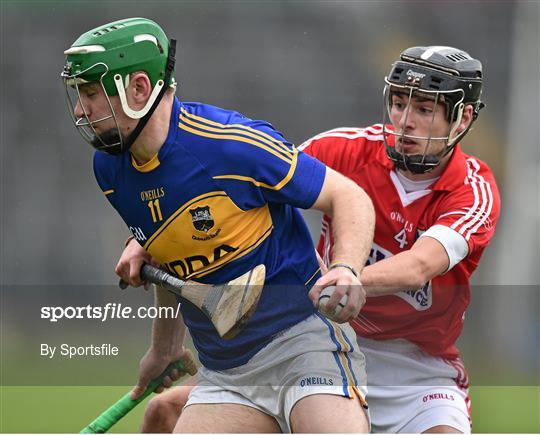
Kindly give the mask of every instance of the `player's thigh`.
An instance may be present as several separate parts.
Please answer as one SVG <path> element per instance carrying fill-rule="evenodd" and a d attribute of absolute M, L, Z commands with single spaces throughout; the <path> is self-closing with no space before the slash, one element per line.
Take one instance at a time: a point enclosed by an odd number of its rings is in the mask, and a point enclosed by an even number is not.
<path fill-rule="evenodd" d="M 317 394 L 309 396 L 303 398 L 295 404 L 291 412 L 290 420 L 292 432 L 307 433 L 369 433 L 369 427 L 368 420 L 359 400 L 336 395 L 326 394 Z"/>
<path fill-rule="evenodd" d="M 279 426 L 275 419 L 257 409 L 245 405 L 224 403 L 222 404 L 195 404 L 185 407 L 174 429 L 174 433 L 280 433 L 281 431 Z"/>
<path fill-rule="evenodd" d="M 445 425 L 438 425 L 440 426 L 435 426 L 426 430 L 421 433 L 464 433 L 459 430 L 453 427 Z"/>

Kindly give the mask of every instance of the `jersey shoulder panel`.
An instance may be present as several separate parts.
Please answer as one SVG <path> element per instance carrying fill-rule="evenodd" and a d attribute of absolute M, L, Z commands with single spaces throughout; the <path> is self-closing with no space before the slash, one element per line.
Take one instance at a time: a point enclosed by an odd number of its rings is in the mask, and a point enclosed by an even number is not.
<path fill-rule="evenodd" d="M 469 156 L 464 154 L 467 170 L 462 182 L 456 189 L 447 193 L 439 205 L 438 216 L 435 224 L 447 226 L 464 237 L 469 245 L 469 253 L 478 248 L 484 248 L 493 236 L 500 212 L 500 194 L 493 174 L 487 164 L 475 157 Z"/>
<path fill-rule="evenodd" d="M 286 202 L 299 207 L 308 207 L 315 201 L 323 182 L 325 169 L 320 163 L 312 159 L 300 158 L 298 150 L 289 142 L 270 123 L 260 120 L 253 120 L 236 112 L 198 103 L 187 103 L 181 111 L 179 128 L 187 134 L 185 147 L 205 168 L 211 177 L 229 192 L 237 186 L 245 192 L 246 184 L 251 184 L 260 200 L 250 203 L 251 205 L 260 204 L 265 200 L 275 202 Z M 303 188 L 307 195 L 296 195 Z"/>
<path fill-rule="evenodd" d="M 204 120 L 209 120 L 222 125 L 241 124 L 251 121 L 248 117 L 236 111 L 222 108 L 208 104 L 197 102 L 182 102 L 181 107 L 181 111 L 185 114 L 193 115 L 193 119 L 196 120 L 198 116 Z"/>
<path fill-rule="evenodd" d="M 272 125 L 265 121 L 250 119 L 237 112 L 199 103 L 185 103 L 181 109 L 180 122 L 180 128 L 198 139 L 208 139 L 197 141 L 197 147 L 190 147 L 189 151 L 194 154 L 203 156 L 205 160 L 221 162 L 219 166 L 224 169 L 231 165 L 237 171 L 240 165 L 249 168 L 248 162 L 255 159 L 259 162 L 263 159 L 269 159 L 277 163 L 281 161 L 290 165 L 294 152 L 293 146 L 285 140 L 281 133 L 275 130 Z M 237 164 L 243 162 L 244 166 Z"/>
<path fill-rule="evenodd" d="M 377 153 L 381 150 L 383 140 L 381 123 L 365 128 L 356 128 L 344 127 L 338 128 L 321 133 L 309 139 L 299 146 L 299 149 L 323 162 L 329 166 L 341 172 L 353 163 L 357 166 L 365 164 L 375 157 Z"/>

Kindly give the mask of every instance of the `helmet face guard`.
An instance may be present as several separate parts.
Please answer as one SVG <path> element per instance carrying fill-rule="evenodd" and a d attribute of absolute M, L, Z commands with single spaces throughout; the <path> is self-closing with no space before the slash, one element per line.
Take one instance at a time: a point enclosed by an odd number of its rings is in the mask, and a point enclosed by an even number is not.
<path fill-rule="evenodd" d="M 407 170 L 413 173 L 425 173 L 431 171 L 440 164 L 441 159 L 453 149 L 461 136 L 454 136 L 455 131 L 462 118 L 463 106 L 463 98 L 461 90 L 444 92 L 436 91 L 425 91 L 412 87 L 391 84 L 386 78 L 386 84 L 383 94 L 383 138 L 388 157 L 394 162 L 399 169 Z M 406 130 L 398 131 L 388 128 L 391 119 L 392 99 L 395 94 L 405 96 L 407 103 L 402 115 L 405 119 L 405 126 L 411 112 L 413 102 L 416 97 L 433 101 L 433 109 L 426 136 L 417 136 L 406 134 Z M 456 119 L 450 125 L 445 136 L 434 136 L 432 132 L 437 114 L 440 110 L 445 110 L 444 115 L 446 119 Z M 398 151 L 395 144 L 407 140 L 418 141 L 425 143 L 423 152 L 419 154 L 408 154 Z M 433 144 L 444 142 L 443 149 L 435 153 L 432 152 Z M 389 145 L 389 136 L 394 136 L 394 146 Z M 444 109 L 442 109 L 440 102 L 444 104 Z"/>
<path fill-rule="evenodd" d="M 106 152 L 115 155 L 125 151 L 124 146 L 124 141 L 120 133 L 120 129 L 118 121 L 110 99 L 103 84 L 102 77 L 107 74 L 108 70 L 107 66 L 102 63 L 96 65 L 90 68 L 94 68 L 103 67 L 105 71 L 99 81 L 99 83 L 107 102 L 109 110 L 109 114 L 104 114 L 97 119 L 91 121 L 82 98 L 80 86 L 88 84 L 85 80 L 79 77 L 82 74 L 71 76 L 68 71 L 64 70 L 62 74 L 64 81 L 66 96 L 66 101 L 71 118 L 77 130 L 86 142 L 87 142 L 97 150 Z M 100 134 L 96 131 L 95 126 L 111 119 L 114 121 L 114 127 Z M 75 109 L 77 101 L 84 115 L 78 119 L 75 113 Z"/>
<path fill-rule="evenodd" d="M 141 18 L 131 18 L 104 25 L 83 34 L 75 42 L 65 53 L 67 57 L 65 66 L 61 74 L 66 90 L 66 98 L 71 117 L 81 136 L 96 149 L 111 154 L 119 154 L 128 150 L 136 139 L 148 121 L 169 87 L 175 88 L 176 84 L 172 76 L 175 62 L 175 40 L 169 41 L 160 27 L 152 21 Z M 125 90 L 129 84 L 130 74 L 145 71 L 153 88 L 145 107 L 137 111 L 130 108 L 128 104 Z M 91 119 L 81 97 L 81 87 L 90 83 L 98 84 L 107 101 L 106 113 L 98 113 L 97 119 Z M 110 98 L 118 95 L 123 112 L 131 119 L 140 119 L 134 130 L 126 137 L 122 136 L 119 123 Z M 115 125 L 106 130 L 97 131 L 106 121 L 109 125 L 112 118 Z M 74 112 L 78 101 L 84 116 L 78 118 Z"/>
<path fill-rule="evenodd" d="M 462 51 L 448 47 L 414 47 L 404 51 L 401 55 L 401 59 L 393 65 L 389 75 L 385 79 L 386 84 L 383 95 L 383 138 L 388 158 L 394 162 L 397 168 L 419 174 L 428 172 L 436 168 L 440 163 L 442 158 L 452 151 L 459 141 L 469 130 L 479 111 L 484 105 L 480 100 L 482 81 L 481 63 Z M 406 125 L 415 97 L 434 101 L 433 112 L 426 136 L 413 136 L 404 131 L 395 131 L 387 127 L 391 118 L 392 98 L 396 94 L 403 95 L 407 102 L 403 115 Z M 437 111 L 441 109 L 443 103 L 445 108 L 445 117 L 449 124 L 448 132 L 444 136 L 436 137 L 432 135 Z M 395 147 L 397 142 L 402 143 L 407 140 L 425 142 L 423 153 L 418 154 L 408 154 Z M 457 129 L 461 122 L 463 111 L 466 105 L 473 105 L 473 117 L 468 127 L 456 135 Z M 440 151 L 432 153 L 433 143 L 443 141 L 444 145 Z M 389 143 L 389 136 L 394 136 L 394 146 Z"/>

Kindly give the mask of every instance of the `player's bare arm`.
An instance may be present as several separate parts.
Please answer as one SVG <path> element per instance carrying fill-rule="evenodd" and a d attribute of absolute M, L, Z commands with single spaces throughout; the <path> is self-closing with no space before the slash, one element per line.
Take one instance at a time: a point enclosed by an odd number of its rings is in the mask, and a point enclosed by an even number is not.
<path fill-rule="evenodd" d="M 410 250 L 402 252 L 364 268 L 361 279 L 368 297 L 387 295 L 406 290 L 416 290 L 433 278 L 442 274 L 448 270 L 449 264 L 449 257 L 443 245 L 435 239 L 430 237 L 422 237 L 414 243 Z"/>
<path fill-rule="evenodd" d="M 153 321 L 152 338 L 151 345 L 144 357 L 141 360 L 139 370 L 139 380 L 132 392 L 132 398 L 134 399 L 144 392 L 150 380 L 158 376 L 166 368 L 168 364 L 181 358 L 185 350 L 183 346 L 186 328 L 182 318 L 162 318 L 158 317 Z M 157 307 L 168 306 L 175 307 L 178 303 L 175 296 L 162 288 L 156 286 L 155 291 L 155 303 Z M 184 374 L 173 370 L 171 374 L 164 379 L 162 387 L 158 388 L 157 392 L 163 391 L 163 387 L 171 387 L 173 382 L 177 380 Z"/>
<path fill-rule="evenodd" d="M 333 219 L 335 244 L 332 262 L 327 273 L 316 282 L 310 293 L 310 298 L 316 302 L 322 289 L 333 284 L 337 286 L 327 305 L 329 309 L 335 307 L 345 293 L 349 296 L 347 304 L 334 319 L 339 322 L 344 322 L 356 317 L 365 302 L 365 292 L 360 283 L 359 276 L 367 259 L 373 238 L 375 219 L 374 209 L 371 201 L 363 189 L 350 180 L 327 167 L 325 182 L 320 194 L 312 208 L 322 211 Z"/>

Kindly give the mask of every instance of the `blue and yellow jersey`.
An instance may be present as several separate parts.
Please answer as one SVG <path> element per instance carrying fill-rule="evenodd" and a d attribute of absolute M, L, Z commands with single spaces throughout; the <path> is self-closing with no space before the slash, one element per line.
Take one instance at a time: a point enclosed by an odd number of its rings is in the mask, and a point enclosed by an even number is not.
<path fill-rule="evenodd" d="M 325 166 L 292 146 L 269 123 L 249 119 L 238 113 L 199 103 L 181 103 L 175 98 L 167 139 L 155 157 L 140 167 L 129 153 L 113 156 L 97 151 L 94 158 L 94 169 L 97 181 L 107 198 L 121 216 L 139 243 L 173 275 L 206 283 L 223 283 L 241 275 L 259 264 L 266 266 L 265 286 L 257 310 L 245 328 L 233 340 L 222 340 L 203 313 L 187 301 L 182 301 L 181 310 L 203 364 L 210 369 L 220 370 L 244 364 L 276 334 L 306 318 L 315 311 L 307 295 L 309 288 L 320 275 L 310 235 L 301 214 L 295 207 L 309 208 L 318 197 L 325 177 Z"/>

